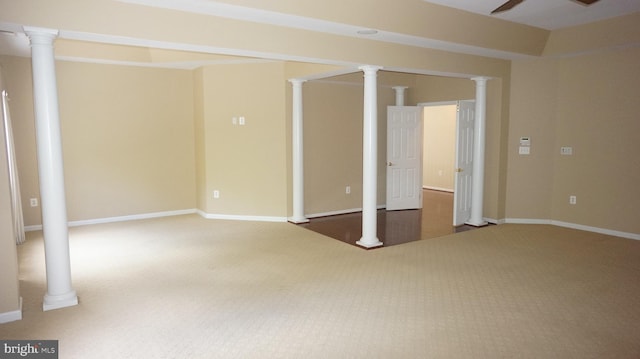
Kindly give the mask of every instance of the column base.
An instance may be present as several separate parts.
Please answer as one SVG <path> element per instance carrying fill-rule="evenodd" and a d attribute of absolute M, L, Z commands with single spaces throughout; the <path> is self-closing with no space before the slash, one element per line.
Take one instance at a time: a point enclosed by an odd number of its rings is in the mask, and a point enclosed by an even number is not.
<path fill-rule="evenodd" d="M 295 224 L 299 224 L 311 222 L 310 221 L 308 218 L 304 217 L 292 217 L 288 218 L 288 221 Z"/>
<path fill-rule="evenodd" d="M 378 237 L 377 239 L 376 237 L 373 241 L 365 241 L 361 238 L 360 240 L 356 242 L 356 244 L 362 247 L 367 248 L 373 248 L 383 246 L 383 242 L 379 241 Z"/>
<path fill-rule="evenodd" d="M 43 307 L 43 311 L 47 311 L 78 305 L 78 298 L 75 291 L 70 292 L 62 295 L 52 295 L 46 294 L 44 297 Z"/>
<path fill-rule="evenodd" d="M 481 227 L 486 226 L 490 223 L 481 220 L 481 221 L 476 222 L 474 221 L 469 221 L 464 223 L 464 224 L 476 227 Z"/>

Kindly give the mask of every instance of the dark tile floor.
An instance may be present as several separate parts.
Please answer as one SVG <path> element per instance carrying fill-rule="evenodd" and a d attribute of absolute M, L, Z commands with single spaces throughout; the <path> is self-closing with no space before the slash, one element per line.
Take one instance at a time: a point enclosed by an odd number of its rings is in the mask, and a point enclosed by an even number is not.
<path fill-rule="evenodd" d="M 377 212 L 377 227 L 378 239 L 383 242 L 385 246 L 391 246 L 418 240 L 436 237 L 477 228 L 469 225 L 453 227 L 453 193 L 430 190 L 423 190 L 423 209 L 412 210 L 388 211 L 382 209 Z M 307 223 L 299 225 L 303 227 L 355 246 L 362 234 L 362 212 L 341 215 L 313 218 Z"/>

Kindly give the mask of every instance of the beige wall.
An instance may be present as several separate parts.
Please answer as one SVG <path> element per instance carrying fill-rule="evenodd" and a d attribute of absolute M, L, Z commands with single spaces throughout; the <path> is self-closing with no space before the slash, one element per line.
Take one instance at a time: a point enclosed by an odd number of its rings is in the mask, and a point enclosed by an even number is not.
<path fill-rule="evenodd" d="M 11 198 L 6 148 L 6 144 L 4 134 L 4 120 L 0 105 L 0 274 L 0 311 L 0 315 L 20 310 L 20 303 L 18 273 L 18 262 L 11 204 Z M 0 91 L 4 90 L 2 73 L 4 73 L 3 68 L 0 68 Z"/>
<path fill-rule="evenodd" d="M 304 85 L 303 99 L 304 103 L 304 145 L 305 213 L 316 214 L 362 207 L 362 132 L 363 110 L 363 91 L 362 82 L 344 83 L 317 81 L 312 81 Z M 346 185 L 351 187 L 351 194 L 345 194 Z"/>
<path fill-rule="evenodd" d="M 456 142 L 456 121 L 457 105 L 430 106 L 426 106 L 423 113 L 424 123 L 423 166 L 423 187 L 433 189 L 450 191 L 454 190 Z"/>
<path fill-rule="evenodd" d="M 56 63 L 60 117 L 62 130 L 64 165 L 68 220 L 77 221 L 195 208 L 193 84 L 191 71 L 76 63 L 60 61 Z M 16 144 L 26 226 L 41 224 L 39 208 L 29 207 L 29 198 L 39 196 L 33 113 L 31 91 L 30 59 L 4 57 L 0 59 L 12 75 L 7 84 L 15 100 L 15 120 Z"/>
<path fill-rule="evenodd" d="M 36 148 L 31 69 L 31 62 L 29 58 L 24 58 L 5 56 L 0 56 L 0 65 L 4 67 L 5 83 L 11 97 L 12 122 L 14 133 L 14 140 L 21 190 L 22 205 L 25 225 L 41 225 L 41 218 L 40 207 L 30 207 L 29 198 L 39 198 L 39 189 Z"/>
<path fill-rule="evenodd" d="M 360 72 L 306 83 L 303 88 L 304 112 L 305 202 L 305 213 L 313 215 L 362 208 L 362 160 L 363 118 L 363 74 Z M 384 205 L 386 200 L 386 116 L 387 106 L 395 104 L 395 92 L 391 87 L 397 85 L 414 85 L 415 76 L 381 71 L 378 75 L 378 148 L 378 205 Z M 346 194 L 346 186 L 351 186 L 351 194 Z"/>
<path fill-rule="evenodd" d="M 66 0 L 52 5 L 42 0 L 6 2 L 0 21 L 105 34 L 238 51 L 275 58 L 293 57 L 349 67 L 372 62 L 393 69 L 489 76 L 487 99 L 487 138 L 484 200 L 484 214 L 490 218 L 548 218 L 616 229 L 628 228 L 631 221 L 601 214 L 598 209 L 581 207 L 588 199 L 621 207 L 628 213 L 633 213 L 633 189 L 618 202 L 607 202 L 613 197 L 588 193 L 577 193 L 579 205 L 567 208 L 565 199 L 570 192 L 590 183 L 584 176 L 597 177 L 598 188 L 608 187 L 610 191 L 626 187 L 628 181 L 606 179 L 601 173 L 620 169 L 621 165 L 607 155 L 614 155 L 627 165 L 636 161 L 627 154 L 636 150 L 626 136 L 635 132 L 637 125 L 626 120 L 637 109 L 634 104 L 619 106 L 620 101 L 629 101 L 625 95 L 637 93 L 637 55 L 633 47 L 611 53 L 604 49 L 613 40 L 621 49 L 637 40 L 637 15 L 578 28 L 552 32 L 544 50 L 547 54 L 564 56 L 553 59 L 524 60 L 508 61 L 313 32 L 98 0 L 76 3 Z M 185 71 L 184 94 L 189 93 L 193 132 L 205 131 L 191 139 L 193 192 L 192 205 L 212 213 L 274 215 L 289 213 L 290 173 L 290 85 L 285 82 L 291 72 L 280 64 L 267 64 L 215 66 L 193 72 Z M 332 14 L 329 8 L 338 4 L 332 1 L 318 16 L 330 20 L 338 20 L 343 16 L 355 16 L 366 24 L 414 35 L 433 35 L 437 38 L 527 54 L 539 54 L 549 32 L 473 17 L 431 6 L 417 8 L 412 4 L 404 9 L 416 9 L 414 17 L 426 12 L 438 17 L 426 29 L 409 28 L 417 22 L 398 23 L 393 19 L 382 19 L 368 13 Z M 13 67 L 7 81 L 23 103 L 17 111 L 25 120 L 15 127 L 24 135 L 17 144 L 21 172 L 26 173 L 24 199 L 38 195 L 28 61 L 2 57 L 2 61 Z M 237 142 L 257 139 L 251 127 L 245 133 L 226 128 L 237 109 L 262 118 L 259 102 L 246 110 L 240 101 L 247 92 L 254 98 L 270 98 L 264 116 L 275 122 L 261 134 L 272 143 L 264 147 L 275 157 L 260 162 L 243 149 L 236 153 Z M 475 84 L 467 79 L 417 75 L 408 92 L 409 103 L 466 99 L 475 97 Z M 63 118 L 63 126 L 87 115 L 86 106 L 70 107 L 78 85 L 83 82 L 75 76 L 86 66 L 62 65 L 58 71 L 66 74 L 60 78 L 62 111 L 75 114 L 69 119 Z M 245 166 L 237 170 L 237 163 L 256 164 L 251 174 L 268 173 L 266 184 L 274 187 L 278 198 L 257 200 L 247 184 Z M 479 31 L 492 33 L 507 29 L 515 31 L 496 37 L 477 36 L 471 37 L 433 25 L 460 16 L 476 24 Z M 532 154 L 527 159 L 514 155 L 515 138 L 528 134 L 533 138 Z M 312 6 L 281 2 L 260 5 L 304 15 L 312 14 Z M 624 133 L 598 128 L 595 114 L 602 118 L 614 118 Z M 559 143 L 574 142 L 576 155 L 570 158 L 556 156 Z M 71 181 L 87 174 L 77 169 L 87 164 L 86 158 L 73 158 L 69 171 L 73 174 Z M 99 213 L 73 208 L 74 219 L 110 214 L 109 207 Z M 101 106 L 122 87 L 104 79 L 107 90 L 104 102 L 93 99 Z M 39 211 L 25 206 L 25 218 L 33 224 L 39 222 Z M 157 71 L 166 80 L 179 70 L 136 70 L 133 77 L 141 76 L 146 71 Z M 613 146 L 602 150 L 599 139 L 619 143 L 622 152 L 611 154 Z M 154 208 L 139 208 L 141 201 L 122 203 L 128 213 Z M 220 189 L 222 197 L 230 193 L 235 200 L 227 204 L 228 196 L 212 203 L 212 189 Z M 119 14 L 119 24 L 102 21 L 106 14 Z M 168 19 L 184 26 L 177 29 L 161 26 Z M 581 95 L 586 89 L 603 89 L 594 97 Z M 156 167 L 141 176 L 146 179 L 163 172 Z M 534 124 L 554 124 L 555 130 L 549 133 Z M 78 135 L 65 128 L 72 138 L 73 149 L 78 148 Z M 140 194 L 139 184 L 132 184 L 128 197 Z M 218 98 L 226 96 L 224 106 L 213 107 Z M 227 159 L 217 158 L 225 151 L 235 154 Z M 591 128 L 603 133 L 592 140 Z M 540 102 L 550 103 L 543 108 L 530 106 Z M 540 195 L 529 201 L 528 190 Z M 593 53 L 579 56 L 569 54 L 574 51 Z M 627 178 L 636 179 L 633 165 Z M 241 77 L 246 72 L 260 81 Z M 155 61 L 148 51 L 144 61 Z M 577 156 L 587 149 L 588 159 Z M 153 207 L 156 196 L 147 194 Z M 347 117 L 358 109 L 344 110 Z M 550 151 L 546 144 L 551 143 L 557 148 Z M 89 173 L 97 174 L 96 168 L 89 167 Z M 79 56 L 78 49 L 66 49 Z M 126 161 L 124 169 L 134 168 Z M 157 84 L 148 78 L 149 87 Z M 161 95 L 152 101 L 164 101 Z M 92 189 L 80 189 L 92 195 Z M 516 35 L 523 42 L 512 41 Z M 379 184 L 385 183 L 380 173 Z"/>
<path fill-rule="evenodd" d="M 0 20 L 59 29 L 72 28 L 79 32 L 100 33 L 116 37 L 139 38 L 171 44 L 186 44 L 213 49 L 232 49 L 229 53 L 246 53 L 273 58 L 313 59 L 314 62 L 355 68 L 363 64 L 383 65 L 386 69 L 412 69 L 416 71 L 490 76 L 494 78 L 489 84 L 490 98 L 488 131 L 492 137 L 490 153 L 487 157 L 487 174 L 485 192 L 485 212 L 489 217 L 500 218 L 504 213 L 504 188 L 506 157 L 501 157 L 504 144 L 501 135 L 507 126 L 509 61 L 491 58 L 402 45 L 256 23 L 246 22 L 109 1 L 93 0 L 79 4 L 69 1 L 61 1 L 54 6 L 42 0 L 6 3 L 6 11 L 0 14 Z M 456 32 L 455 37 L 465 35 L 467 44 L 526 53 L 539 53 L 548 35 L 547 31 L 500 21 L 449 10 L 443 7 L 407 3 L 406 11 L 421 24 L 446 24 L 461 16 L 493 36 L 476 36 L 473 40 L 467 37 L 468 32 Z M 375 15 L 362 18 L 364 24 L 376 29 L 383 25 L 390 30 L 419 35 L 420 29 L 410 28 L 412 22 L 381 24 L 385 19 L 379 17 Z M 455 29 L 429 25 L 429 33 L 437 38 L 450 41 Z M 103 21 L 109 14 L 118 15 L 118 24 Z M 180 27 L 165 27 L 168 18 Z M 466 88 L 473 94 L 473 85 L 469 86 L 470 81 L 464 79 Z M 300 14 L 317 13 L 305 7 Z M 469 97 L 458 91 L 454 99 Z M 514 36 L 527 40 L 521 42 L 513 41 Z M 383 176 L 378 183 L 385 182 Z M 40 11 L 28 11 L 36 8 Z M 211 197 L 207 190 L 206 197 Z"/>
<path fill-rule="evenodd" d="M 70 221 L 195 208 L 193 101 L 192 74 L 188 71 L 58 62 L 57 69 L 60 115 L 62 129 L 68 216 Z"/>
<path fill-rule="evenodd" d="M 640 48 L 629 48 L 568 58 L 515 62 L 513 68 L 514 83 L 509 148 L 509 169 L 507 218 L 541 218 L 639 234 L 638 208 L 640 201 L 640 159 L 640 143 L 637 139 L 640 127 L 637 115 L 640 109 L 636 94 L 640 93 Z M 517 139 L 522 135 L 532 136 L 532 154 L 528 156 L 517 156 Z M 573 146 L 573 156 L 560 156 L 560 146 Z M 569 195 L 577 195 L 577 205 L 569 205 Z"/>
<path fill-rule="evenodd" d="M 284 218 L 287 214 L 287 164 L 286 159 L 287 141 L 285 101 L 285 88 L 288 84 L 284 77 L 284 64 L 280 62 L 272 63 L 212 66 L 206 67 L 202 70 L 204 113 L 204 142 L 205 190 L 198 193 L 205 196 L 206 207 L 201 209 L 210 214 L 277 217 Z M 244 126 L 232 124 L 232 118 L 244 116 L 246 122 Z M 220 198 L 213 199 L 213 190 L 220 190 Z"/>
<path fill-rule="evenodd" d="M 509 131 L 509 159 L 507 192 L 507 218 L 551 219 L 551 204 L 553 193 L 554 161 L 555 153 L 559 151 L 555 142 L 556 133 L 557 91 L 557 81 L 558 75 L 557 60 L 518 61 L 513 63 L 512 72 L 511 120 Z M 531 137 L 530 155 L 518 155 L 519 137 Z"/>

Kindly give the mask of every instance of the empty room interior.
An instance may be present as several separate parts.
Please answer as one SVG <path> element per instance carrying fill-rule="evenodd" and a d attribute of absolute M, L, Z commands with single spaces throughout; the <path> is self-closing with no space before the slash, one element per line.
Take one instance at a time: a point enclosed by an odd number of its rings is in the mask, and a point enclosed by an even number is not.
<path fill-rule="evenodd" d="M 640 1 L 533 0 L 521 1 L 403 0 L 359 1 L 153 0 L 23 1 L 0 0 L 0 85 L 2 93 L 2 134 L 0 142 L 0 341 L 55 340 L 60 358 L 514 358 L 640 358 L 640 179 Z"/>

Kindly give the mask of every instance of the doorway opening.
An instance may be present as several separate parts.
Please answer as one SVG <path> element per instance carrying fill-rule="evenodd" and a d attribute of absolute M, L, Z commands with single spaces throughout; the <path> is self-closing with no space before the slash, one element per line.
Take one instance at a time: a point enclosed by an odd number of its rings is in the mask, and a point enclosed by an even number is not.
<path fill-rule="evenodd" d="M 423 204 L 422 198 L 417 198 L 416 193 L 422 194 L 422 188 L 453 193 L 453 214 L 452 225 L 457 226 L 465 224 L 471 217 L 473 175 L 475 103 L 472 99 L 448 102 L 430 103 L 422 103 L 417 106 L 388 106 L 387 141 L 387 210 L 404 210 L 421 208 Z"/>

